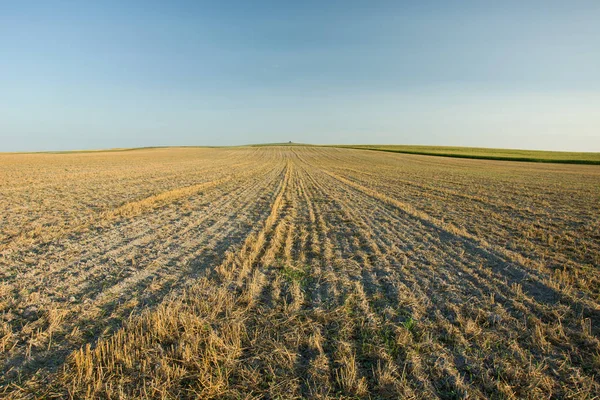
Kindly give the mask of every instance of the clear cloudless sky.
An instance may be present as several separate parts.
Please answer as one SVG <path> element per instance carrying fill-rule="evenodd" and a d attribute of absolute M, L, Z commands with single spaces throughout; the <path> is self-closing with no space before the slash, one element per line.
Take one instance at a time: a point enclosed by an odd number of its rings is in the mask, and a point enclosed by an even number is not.
<path fill-rule="evenodd" d="M 600 0 L 567 0 L 312 1 L 51 1 L 0 1 L 0 151 L 21 151 L 179 145 L 228 145 L 289 141 L 309 143 L 420 144 L 587 151 L 600 151 Z"/>

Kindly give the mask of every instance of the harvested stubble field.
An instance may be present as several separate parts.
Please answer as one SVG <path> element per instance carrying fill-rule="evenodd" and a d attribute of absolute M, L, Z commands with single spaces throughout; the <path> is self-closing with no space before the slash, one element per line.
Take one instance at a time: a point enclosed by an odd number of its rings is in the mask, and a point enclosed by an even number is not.
<path fill-rule="evenodd" d="M 333 148 L 278 146 L 218 149 L 182 148 L 63 154 L 0 154 L 0 398 L 374 398 L 597 398 L 600 391 L 600 177 L 598 166 L 544 164 L 456 159 Z"/>

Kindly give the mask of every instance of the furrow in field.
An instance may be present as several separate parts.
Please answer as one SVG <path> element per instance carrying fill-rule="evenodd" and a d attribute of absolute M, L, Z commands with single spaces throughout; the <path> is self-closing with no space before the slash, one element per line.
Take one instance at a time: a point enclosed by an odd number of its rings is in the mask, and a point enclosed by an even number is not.
<path fill-rule="evenodd" d="M 380 319 L 373 311 L 365 293 L 364 279 L 370 266 L 368 260 L 356 252 L 356 232 L 338 199 L 332 197 L 327 188 L 323 187 L 321 180 L 315 177 L 309 166 L 304 165 L 305 176 L 322 230 L 325 234 L 326 249 L 329 256 L 323 266 L 326 278 L 333 290 L 326 294 L 327 301 L 325 313 L 313 302 L 309 308 L 318 321 L 324 322 L 316 332 L 313 358 L 311 362 L 321 374 L 315 374 L 309 385 L 314 388 L 313 394 L 327 394 L 327 387 L 322 384 L 326 382 L 337 392 L 352 395 L 362 395 L 367 392 L 376 393 L 383 398 L 393 398 L 397 396 L 414 397 L 414 386 L 405 383 L 400 390 L 398 382 L 404 379 L 383 348 L 383 344 L 378 339 L 379 325 Z M 309 285 L 307 293 L 315 293 L 313 285 Z"/>
<path fill-rule="evenodd" d="M 268 196 L 259 201 L 259 192 L 268 188 L 273 175 L 269 174 L 264 178 L 247 181 L 248 185 L 223 196 L 198 219 L 192 214 L 189 218 L 193 224 L 172 225 L 170 230 L 163 232 L 164 239 L 160 239 L 161 233 L 156 234 L 149 242 L 164 249 L 145 250 L 145 259 L 140 260 L 139 270 L 129 277 L 122 275 L 91 301 L 74 308 L 82 308 L 75 319 L 68 315 L 61 315 L 67 322 L 54 324 L 51 329 L 57 332 L 53 344 L 39 350 L 39 354 L 31 354 L 31 346 L 29 350 L 28 361 L 21 369 L 36 369 L 47 366 L 47 362 L 56 363 L 57 354 L 66 355 L 68 351 L 82 341 L 91 341 L 100 334 L 105 334 L 118 327 L 121 321 L 134 309 L 151 307 L 169 292 L 183 284 L 183 278 L 193 278 L 208 262 L 218 260 L 228 248 L 244 237 L 244 232 L 252 228 L 255 216 L 261 214 L 261 209 Z M 60 346 L 61 335 L 67 334 L 68 344 Z M 16 369 L 18 355 L 7 363 Z M 177 241 L 168 241 L 169 234 L 176 237 Z M 105 321 L 98 323 L 100 315 Z M 37 345 L 46 346 L 43 342 Z"/>
<path fill-rule="evenodd" d="M 376 173 L 349 167 L 342 166 L 335 169 L 344 176 L 344 171 L 349 172 L 349 176 L 357 175 L 363 177 L 357 181 L 370 180 L 372 181 L 379 176 L 386 174 L 386 185 L 396 188 L 401 187 L 412 195 L 427 193 L 428 198 L 447 201 L 449 197 L 452 198 L 464 199 L 469 202 L 474 202 L 498 212 L 517 212 L 521 213 L 520 217 L 527 217 L 525 221 L 532 221 L 536 218 L 546 218 L 551 216 L 548 210 L 532 210 L 531 207 L 522 207 L 517 204 L 498 201 L 498 195 L 492 197 L 483 193 L 472 194 L 463 191 L 459 191 L 441 186 L 435 186 L 424 182 L 420 182 L 416 180 L 402 179 L 385 169 Z"/>
<path fill-rule="evenodd" d="M 461 250 L 455 250 L 452 246 L 457 248 L 456 244 L 451 244 L 450 247 L 442 245 L 444 243 L 438 243 L 437 246 L 440 250 L 440 254 L 427 255 L 425 259 L 430 262 L 435 261 L 435 257 L 445 258 L 449 255 L 456 258 L 456 261 L 450 261 L 456 264 L 452 265 L 450 269 L 446 269 L 446 273 L 443 272 L 438 276 L 433 275 L 429 276 L 426 274 L 421 276 L 416 279 L 407 279 L 406 282 L 414 290 L 420 291 L 420 297 L 424 299 L 426 305 L 428 296 L 422 291 L 420 289 L 420 285 L 424 288 L 426 292 L 431 289 L 432 286 L 437 286 L 435 282 L 442 282 L 446 281 L 452 284 L 456 279 L 456 274 L 460 275 L 465 273 L 455 270 L 464 264 L 459 260 L 463 257 L 458 253 L 461 251 L 464 253 L 465 249 Z M 383 238 L 391 238 L 402 237 L 403 233 L 405 241 L 415 243 L 417 246 L 429 243 L 432 239 L 430 234 L 420 233 L 417 231 L 406 236 L 406 228 L 415 225 L 419 225 L 419 221 L 404 221 L 399 230 L 388 232 L 383 231 L 379 228 L 376 228 L 377 224 L 374 225 L 375 232 L 371 235 L 364 236 L 365 253 L 386 256 L 382 251 L 378 251 L 376 247 L 371 243 L 374 239 L 381 243 L 381 248 L 386 249 L 395 246 L 394 243 L 390 243 L 391 240 L 383 240 L 383 243 L 378 239 Z M 363 216 L 364 220 L 362 225 L 368 225 L 370 221 L 378 221 L 382 218 L 371 211 L 386 205 L 380 203 L 379 205 L 370 198 L 359 192 L 363 198 L 370 200 L 371 205 L 367 203 L 361 204 L 365 201 L 359 201 L 352 193 L 352 191 L 346 193 L 342 192 L 336 193 L 335 186 L 334 184 L 324 191 L 331 193 L 333 199 L 341 199 L 352 198 L 351 206 L 348 206 L 348 209 L 352 210 L 352 206 L 357 210 L 359 216 Z M 494 284 L 499 285 L 496 289 L 502 290 L 506 288 L 508 293 L 512 291 L 505 282 L 499 280 L 498 282 L 494 282 Z M 387 292 L 386 288 L 390 286 L 385 284 L 373 292 L 374 295 L 379 297 L 383 293 Z M 391 255 L 401 259 L 403 259 L 397 256 L 401 256 L 405 259 L 404 264 L 408 261 L 412 262 L 414 261 L 419 262 L 424 260 L 412 260 L 411 258 L 401 254 L 393 254 Z M 540 311 L 539 305 L 535 305 L 534 309 L 527 310 L 537 315 L 542 315 L 547 314 Z M 353 249 L 350 249 L 349 254 L 360 254 L 360 246 Z M 456 372 L 452 374 L 446 373 L 446 374 L 450 379 L 450 382 L 457 376 Z M 365 275 L 363 275 L 365 282 L 372 282 L 375 280 Z M 439 312 L 435 305 L 434 307 L 429 306 L 432 312 L 433 311 L 432 315 Z M 368 264 L 366 257 L 365 259 L 360 261 L 360 263 L 363 267 Z M 388 298 L 383 304 L 394 305 L 392 300 Z M 485 282 L 485 276 L 483 280 L 473 283 L 476 285 L 480 285 Z M 385 274 L 385 271 L 379 271 L 375 272 L 375 276 Z M 457 361 L 461 366 L 464 366 L 464 358 Z M 494 291 L 494 288 L 483 285 L 484 290 L 486 289 Z M 402 262 L 394 264 L 402 269 L 403 267 Z M 530 305 L 536 303 L 531 300 L 525 301 Z M 481 260 L 475 260 L 475 262 L 471 262 L 471 265 L 475 265 L 476 262 L 481 262 Z M 463 391 L 467 385 L 462 381 Z M 464 298 L 457 304 L 464 304 Z M 371 210 L 368 214 L 363 212 L 365 210 Z M 404 243 L 395 243 L 402 247 Z M 568 347 L 563 350 L 574 350 Z M 421 230 L 428 227 L 422 226 Z M 353 216 L 350 220 L 356 220 Z M 409 248 L 412 252 L 415 248 Z M 547 328 L 553 328 L 549 324 Z M 576 337 L 579 332 L 575 332 Z M 444 378 L 439 381 L 444 382 Z M 364 287 L 369 288 L 368 284 Z M 476 288 L 478 286 L 475 286 L 470 289 Z M 443 301 L 447 302 L 448 298 Z M 469 391 L 473 394 L 473 390 Z M 586 362 L 593 361 L 588 359 L 589 360 Z M 593 350 L 593 344 L 591 348 Z M 449 389 L 453 389 L 450 386 Z M 437 234 L 439 237 L 439 232 Z M 437 263 L 435 264 L 437 268 Z"/>
<path fill-rule="evenodd" d="M 584 318 L 589 318 L 593 321 L 600 321 L 600 308 L 594 300 L 578 290 L 574 289 L 568 285 L 559 284 L 554 276 L 550 276 L 542 270 L 543 266 L 529 260 L 519 254 L 495 245 L 490 246 L 486 240 L 475 240 L 474 247 L 481 247 L 491 254 L 488 256 L 493 258 L 494 254 L 502 258 L 507 256 L 507 261 L 513 261 L 505 265 L 500 270 L 508 280 L 522 284 L 523 288 L 538 301 L 551 304 L 559 301 L 571 305 L 574 311 L 583 314 Z M 439 227 L 439 220 L 418 210 L 417 214 Z M 448 226 L 452 229 L 446 229 L 453 233 L 457 233 L 452 224 L 445 223 L 440 226 L 445 230 Z M 384 196 L 387 203 L 399 206 L 394 199 Z M 473 235 L 464 235 L 459 229 L 459 235 L 473 241 Z M 535 269 L 527 268 L 533 264 Z M 374 192 L 377 196 L 381 196 L 379 192 Z M 406 206 L 402 202 L 399 207 Z M 362 188 L 363 192 L 370 189 Z"/>
<path fill-rule="evenodd" d="M 471 234 L 485 236 L 530 258 L 546 260 L 551 268 L 553 264 L 578 262 L 585 263 L 593 263 L 594 258 L 587 252 L 578 251 L 574 245 L 581 241 L 580 232 L 585 226 L 575 222 L 573 212 L 562 212 L 553 208 L 534 207 L 527 197 L 520 199 L 524 207 L 518 208 L 519 201 L 510 198 L 501 202 L 494 200 L 499 197 L 496 191 L 488 191 L 495 194 L 494 198 L 470 195 L 446 189 L 441 189 L 419 182 L 401 179 L 387 174 L 384 180 L 367 179 L 374 187 L 387 188 L 392 197 L 416 200 L 419 208 L 431 215 L 456 223 L 462 223 Z M 557 251 L 548 254 L 548 245 L 555 242 L 562 248 L 569 248 L 569 258 Z M 597 250 L 598 246 L 593 240 L 587 240 L 586 247 Z M 474 222 L 483 217 L 488 221 L 494 221 L 493 225 Z M 351 178 L 359 183 L 370 185 L 365 179 Z M 579 228 L 571 231 L 562 229 L 565 225 Z M 590 215 L 582 215 L 583 220 L 590 219 Z M 354 176 L 361 176 L 360 173 L 352 172 Z M 513 192 L 518 189 L 511 187 Z M 452 213 L 447 209 L 451 207 Z"/>
<path fill-rule="evenodd" d="M 330 186 L 324 185 L 323 178 L 312 171 L 314 186 L 326 200 L 322 202 L 328 206 L 326 211 L 336 255 L 335 269 L 333 273 L 337 280 L 344 282 L 345 291 L 338 299 L 342 313 L 340 320 L 346 320 L 347 335 L 354 341 L 354 354 L 346 357 L 347 362 L 339 366 L 345 374 L 351 373 L 355 378 L 345 382 L 341 389 L 347 391 L 351 385 L 354 391 L 368 389 L 386 398 L 394 398 L 398 396 L 414 397 L 415 393 L 427 393 L 434 396 L 434 391 L 427 381 L 412 372 L 419 369 L 419 360 L 400 354 L 394 344 L 398 322 L 406 319 L 407 308 L 416 302 L 412 297 L 402 299 L 399 293 L 391 290 L 392 282 L 383 282 L 376 276 L 375 265 L 378 261 L 377 254 L 367 254 L 373 247 L 372 243 L 361 242 L 361 232 L 347 206 Z M 386 308 L 379 308 L 378 305 L 386 297 L 390 302 Z M 400 310 L 400 320 L 388 321 L 394 317 Z M 367 218 L 371 212 L 365 213 L 366 209 L 360 208 L 358 212 L 365 214 Z M 344 382 L 337 372 L 335 378 L 340 382 Z M 405 337 L 406 332 L 399 330 L 400 337 Z M 361 383 L 360 376 L 366 378 Z"/>
<path fill-rule="evenodd" d="M 454 241 L 446 244 L 435 237 L 440 237 L 439 232 L 427 233 L 427 225 L 421 225 L 420 229 L 425 229 L 420 233 L 409 228 L 410 235 L 406 235 L 407 228 L 420 225 L 417 221 L 408 220 L 400 225 L 400 230 L 394 230 L 388 233 L 379 228 L 371 238 L 401 238 L 405 241 L 415 243 L 409 250 L 414 253 L 417 246 L 429 245 L 433 240 L 436 246 L 432 249 L 428 249 L 424 260 L 409 260 L 413 262 L 425 261 L 431 265 L 435 265 L 435 270 L 423 274 L 420 269 L 414 268 L 408 271 L 415 277 L 406 281 L 407 284 L 415 283 L 428 294 L 424 298 L 430 297 L 432 293 L 441 298 L 428 307 L 428 314 L 432 317 L 441 310 L 436 304 L 454 304 L 454 309 L 464 308 L 465 301 L 477 304 L 474 308 L 480 312 L 486 309 L 485 305 L 487 301 L 483 292 L 487 292 L 488 296 L 497 293 L 497 302 L 502 303 L 503 293 L 510 293 L 514 291 L 502 276 L 497 276 L 491 280 L 489 274 L 485 276 L 481 273 L 472 275 L 474 270 L 481 270 L 477 263 L 486 263 L 485 256 L 471 246 L 466 246 L 458 241 Z M 551 333 L 556 329 L 556 324 L 551 323 L 553 315 L 532 299 L 515 300 L 509 297 L 508 301 L 513 303 L 509 309 L 522 311 L 512 316 L 519 318 L 529 313 L 540 316 L 547 315 L 546 323 L 539 320 L 532 321 L 524 326 L 512 326 L 513 331 L 521 331 L 525 333 L 530 328 L 537 328 L 537 335 L 552 337 Z M 575 325 L 578 321 L 575 317 L 570 328 L 571 339 L 577 341 L 581 336 L 579 326 Z M 558 355 L 565 351 L 570 351 L 574 354 L 578 354 L 576 350 L 567 347 L 563 349 L 560 343 L 553 343 L 557 346 L 554 354 Z M 456 298 L 455 293 L 446 294 L 445 291 L 453 287 L 461 287 L 463 298 Z M 499 317 L 492 313 L 487 316 L 483 315 L 475 316 L 478 325 L 488 323 L 488 316 Z M 374 209 L 378 206 L 368 204 L 360 205 L 359 200 L 352 200 L 359 210 Z M 525 349 L 525 355 L 529 352 L 528 348 L 535 347 L 537 343 L 531 343 L 526 340 L 519 340 Z M 475 251 L 476 257 L 471 261 L 465 262 L 464 255 L 459 253 Z M 592 358 L 584 358 L 574 363 L 584 368 L 592 362 Z M 463 319 L 461 322 L 477 329 L 481 330 L 477 325 L 473 325 L 473 320 Z M 349 193 L 340 193 L 334 198 L 355 198 Z M 371 221 L 376 221 L 382 218 L 381 215 L 375 218 L 371 217 L 364 220 L 367 224 Z M 460 365 L 464 366 L 464 356 L 457 361 Z M 382 248 L 389 248 L 389 243 L 383 243 Z M 480 351 L 486 352 L 485 343 Z M 472 281 L 472 287 L 468 282 L 465 286 L 464 281 Z M 594 345 L 590 344 L 590 351 L 593 351 Z M 439 262 L 447 258 L 452 257 L 447 261 Z M 493 327 L 494 332 L 500 327 Z M 397 245 L 403 245 L 402 240 Z M 543 336 L 539 341 L 544 342 Z M 534 356 L 535 352 L 529 355 Z M 460 276 L 458 281 L 456 276 Z M 456 318 L 453 322 L 456 324 Z M 377 229 L 376 225 L 373 229 Z M 511 330 L 507 329 L 507 333 Z"/>
<path fill-rule="evenodd" d="M 177 200 L 188 197 L 201 191 L 217 187 L 222 184 L 234 178 L 234 174 L 219 174 L 223 176 L 209 181 L 173 189 L 138 200 L 128 202 L 114 209 L 90 215 L 83 221 L 76 219 L 65 226 L 49 226 L 38 229 L 30 230 L 21 233 L 12 238 L 7 238 L 4 243 L 0 243 L 0 252 L 4 254 L 9 253 L 15 249 L 32 244 L 42 243 L 46 243 L 67 235 L 80 233 L 88 228 L 91 224 L 110 224 L 115 220 L 134 217 L 143 213 Z M 234 165 L 230 167 L 234 170 L 239 166 Z"/>
<path fill-rule="evenodd" d="M 299 237 L 293 232 L 303 232 L 319 218 L 323 228 L 325 221 L 315 212 L 316 207 L 308 207 L 312 199 L 309 185 L 305 185 L 306 175 L 296 166 L 291 175 L 288 189 L 282 199 L 283 204 L 280 223 L 275 227 L 271 242 L 258 264 L 250 281 L 255 285 L 260 285 L 261 301 L 254 304 L 249 314 L 254 315 L 246 325 L 247 330 L 250 335 L 248 351 L 243 358 L 245 364 L 263 374 L 277 376 L 274 384 L 283 386 L 270 394 L 275 396 L 284 388 L 289 397 L 312 397 L 335 392 L 359 395 L 366 390 L 364 371 L 357 371 L 356 350 L 352 344 L 353 331 L 348 324 L 340 336 L 340 324 L 345 324 L 343 311 L 340 306 L 329 306 L 344 301 L 337 297 L 353 290 L 353 285 L 334 272 L 330 264 L 317 265 L 322 261 L 320 251 L 313 252 L 317 243 L 310 244 L 307 237 Z M 326 293 L 327 303 L 326 308 L 316 307 L 311 297 L 325 277 L 317 274 L 323 268 L 329 270 L 327 275 L 341 290 Z M 337 262 L 330 247 L 322 251 L 329 254 L 329 260 Z"/>
<path fill-rule="evenodd" d="M 84 264 L 92 264 L 92 268 L 98 267 L 92 261 L 102 265 L 120 257 L 118 250 L 127 250 L 149 244 L 137 242 L 161 229 L 169 229 L 171 224 L 181 224 L 181 212 L 185 211 L 191 218 L 187 220 L 192 220 L 199 214 L 206 214 L 210 204 L 222 196 L 221 187 L 235 187 L 236 182 L 228 182 L 216 190 L 203 191 L 201 196 L 194 196 L 194 200 L 176 209 L 172 207 L 155 211 L 150 218 L 129 218 L 119 221 L 112 221 L 110 226 L 103 222 L 80 233 L 74 233 L 60 240 L 16 252 L 2 262 L 10 262 L 5 279 L 10 282 L 16 279 L 22 281 L 36 272 L 32 266 L 39 262 L 38 257 L 47 265 L 45 272 L 57 275 L 63 272 L 77 274 L 75 281 L 85 279 L 85 275 L 80 277 L 81 273 L 89 268 L 85 265 L 78 264 L 82 259 Z M 102 255 L 106 255 L 104 259 L 98 260 Z M 13 269 L 19 272 L 10 274 Z M 70 263 L 65 264 L 65 260 L 69 259 Z M 25 282 L 30 286 L 34 282 Z"/>
<path fill-rule="evenodd" d="M 290 252 L 289 239 L 277 249 L 283 265 L 277 268 L 271 268 L 268 263 L 263 265 L 268 283 L 264 287 L 275 294 L 265 304 L 258 308 L 260 314 L 266 313 L 274 319 L 284 319 L 279 329 L 287 330 L 296 332 L 290 337 L 296 337 L 297 343 L 274 339 L 269 345 L 277 347 L 287 355 L 287 365 L 284 361 L 280 368 L 289 370 L 291 360 L 295 359 L 297 376 L 305 376 L 295 387 L 301 396 L 309 396 L 324 395 L 332 390 L 336 392 L 354 394 L 364 393 L 367 387 L 366 379 L 372 375 L 371 369 L 363 370 L 356 367 L 362 364 L 357 360 L 364 355 L 351 344 L 357 326 L 344 310 L 346 297 L 356 290 L 360 291 L 360 286 L 345 276 L 345 261 L 334 254 L 330 244 L 323 252 L 314 251 L 316 243 L 311 244 L 300 237 L 300 243 L 304 243 L 304 247 L 299 245 L 300 252 Z M 312 200 L 312 186 L 304 183 L 305 175 L 301 173 L 297 182 L 292 185 L 291 212 L 287 217 L 293 217 L 284 226 L 285 237 L 290 239 L 290 232 L 297 231 L 302 232 L 322 217 L 315 212 L 319 207 L 308 206 L 302 200 Z M 328 277 L 339 290 L 326 293 L 327 303 L 315 302 L 314 295 L 318 293 L 324 278 L 320 273 L 323 269 L 327 270 Z M 326 227 L 325 242 L 329 242 L 330 238 L 328 234 L 332 229 L 321 219 L 322 227 Z M 321 265 L 319 258 L 329 252 L 328 261 Z M 345 232 L 340 232 L 340 236 L 330 236 L 336 240 L 343 240 Z M 337 224 L 336 218 L 328 214 L 328 219 Z M 340 337 L 340 324 L 344 325 L 343 333 Z M 297 203 L 300 211 L 294 212 Z M 390 372 L 384 365 L 383 370 Z"/>
<path fill-rule="evenodd" d="M 215 270 L 218 274 L 212 278 L 222 282 L 222 286 L 216 286 L 213 301 L 213 312 L 229 320 L 227 327 L 236 326 L 234 358 L 221 359 L 225 364 L 232 363 L 238 366 L 229 372 L 230 390 L 239 390 L 252 383 L 253 378 L 266 383 L 265 377 L 272 376 L 276 379 L 264 389 L 274 397 L 278 395 L 296 396 L 312 393 L 315 388 L 293 373 L 306 370 L 318 371 L 319 365 L 304 363 L 313 360 L 306 357 L 311 351 L 311 340 L 318 349 L 320 330 L 316 324 L 322 313 L 319 309 L 314 316 L 305 309 L 303 285 L 297 263 L 306 256 L 294 251 L 295 233 L 305 221 L 300 202 L 303 198 L 299 184 L 300 176 L 294 167 L 289 166 L 263 228 L 255 235 L 250 236 L 238 254 L 229 255 L 223 264 Z M 351 345 L 351 330 L 345 329 L 343 342 L 331 341 L 331 374 L 338 387 L 348 393 L 363 393 L 365 380 L 355 374 L 355 352 Z M 97 350 L 86 351 L 79 356 L 80 364 L 90 357 L 104 359 L 102 343 Z M 232 333 L 220 331 L 220 340 L 231 344 Z M 203 307 L 204 302 L 199 298 L 189 298 L 194 307 Z M 215 389 L 214 385 L 206 385 L 201 393 L 208 396 Z M 202 380 L 217 379 L 214 370 L 207 374 L 202 374 Z M 274 294 L 264 302 L 262 296 L 267 287 Z M 202 296 L 212 296 L 205 286 Z M 152 314 L 152 318 L 158 318 L 159 311 Z M 119 344 L 125 347 L 132 345 L 128 342 Z M 215 329 L 223 329 L 220 322 Z M 86 378 L 79 374 L 79 379 Z"/>
<path fill-rule="evenodd" d="M 285 226 L 282 222 L 286 215 L 285 200 L 292 170 L 288 165 L 278 187 L 268 215 L 265 214 L 265 219 L 261 229 L 250 234 L 237 252 L 228 252 L 220 266 L 186 290 L 181 299 L 173 299 L 155 311 L 133 320 L 107 341 L 101 340 L 96 349 L 88 349 L 75 358 L 75 364 L 79 358 L 95 357 L 96 361 L 114 363 L 114 358 L 119 356 L 120 352 L 105 353 L 106 346 L 111 346 L 116 343 L 120 347 L 143 345 L 145 341 L 152 341 L 161 335 L 156 332 L 156 317 L 169 319 L 171 315 L 179 315 L 178 322 L 186 324 L 185 315 L 190 315 L 190 318 L 218 318 L 218 325 L 227 324 L 218 329 L 227 329 L 219 337 L 219 343 L 235 345 L 237 350 L 233 350 L 228 362 L 236 363 L 243 359 L 244 365 L 252 366 L 252 359 L 239 348 L 239 340 L 258 340 L 256 328 L 253 335 L 239 336 L 254 326 L 244 317 L 247 311 L 260 305 L 256 300 L 265 278 L 257 274 L 261 260 L 276 246 L 280 246 L 281 238 L 275 236 L 281 226 Z M 137 338 L 135 342 L 130 342 L 128 332 L 136 329 L 137 323 L 146 323 L 149 319 L 154 322 L 143 331 L 144 338 Z M 213 370 L 209 373 L 201 375 L 203 379 L 219 379 L 217 370 Z M 79 371 L 78 379 L 92 378 L 84 371 Z M 203 301 L 207 296 L 213 299 L 209 305 Z M 172 310 L 184 307 L 178 314 L 171 314 Z M 192 307 L 194 316 L 187 313 L 187 307 Z M 200 314 L 196 313 L 207 306 L 210 308 Z M 99 365 L 98 373 L 102 374 L 103 366 Z M 195 368 L 204 368 L 199 364 L 195 364 Z M 211 392 L 207 386 L 205 394 Z M 109 361 L 106 356 L 112 357 Z M 166 311 L 169 316 L 165 316 Z M 197 337 L 192 339 L 202 339 Z"/>
<path fill-rule="evenodd" d="M 388 238 L 397 245 L 403 246 L 394 239 L 398 237 L 398 232 L 386 232 L 370 221 L 380 219 L 377 203 L 367 204 L 353 193 L 336 193 L 336 187 L 331 187 L 327 190 L 337 199 L 351 199 L 351 205 L 344 202 L 344 212 L 348 220 L 352 221 L 356 236 L 356 246 L 349 254 L 364 254 L 359 262 L 362 267 L 362 291 L 367 294 L 362 296 L 365 315 L 372 314 L 371 320 L 376 322 L 371 330 L 373 335 L 384 335 L 387 353 L 396 364 L 395 369 L 403 368 L 410 382 L 419 382 L 422 387 L 417 392 L 428 391 L 430 396 L 450 391 L 455 391 L 477 397 L 481 394 L 463 381 L 458 373 L 454 372 L 451 363 L 440 369 L 436 364 L 431 366 L 421 360 L 412 348 L 420 346 L 433 345 L 423 341 L 415 333 L 412 324 L 419 320 L 421 325 L 424 318 L 432 318 L 425 310 L 437 307 L 432 305 L 429 292 L 431 282 L 418 277 L 408 278 L 399 276 L 398 272 L 403 272 L 406 276 L 408 271 L 404 270 L 413 260 L 395 249 L 391 255 L 401 262 L 396 269 L 386 260 L 390 255 L 390 243 L 383 243 L 378 238 Z M 371 214 L 361 217 L 363 209 L 373 210 Z M 410 226 L 410 221 L 404 221 L 404 229 Z M 435 382 L 437 388 L 429 387 L 431 381 Z M 365 254 L 376 255 L 371 261 Z M 441 356 L 443 347 L 435 351 Z M 404 329 L 394 329 L 394 326 L 403 326 Z M 429 379 L 431 375 L 436 375 L 436 380 Z M 414 241 L 419 241 L 417 236 Z"/>
<path fill-rule="evenodd" d="M 330 163 L 326 166 L 353 181 L 374 191 L 385 192 L 388 196 L 412 205 L 417 209 L 435 218 L 464 228 L 469 233 L 535 261 L 551 278 L 556 286 L 563 286 L 568 290 L 573 288 L 589 293 L 598 301 L 598 279 L 592 268 L 600 262 L 597 229 L 598 222 L 593 209 L 588 206 L 600 200 L 598 190 L 594 191 L 593 170 L 572 170 L 556 169 L 556 182 L 565 181 L 549 192 L 545 168 L 526 169 L 507 166 L 503 168 L 481 169 L 483 176 L 490 178 L 483 181 L 474 173 L 475 169 L 461 170 L 460 178 L 467 182 L 466 173 L 476 180 L 470 186 L 464 188 L 458 193 L 474 194 L 484 202 L 478 202 L 474 199 L 463 199 L 460 195 L 437 193 L 436 188 L 447 186 L 446 179 L 454 173 L 451 168 L 439 172 L 442 176 L 428 176 L 428 170 L 415 170 L 413 174 L 406 174 L 406 169 L 415 169 L 401 157 L 397 157 L 393 162 L 383 163 L 372 157 L 363 161 L 376 163 L 363 171 Z M 502 209 L 492 205 L 498 203 L 495 199 L 501 199 L 500 204 L 526 207 L 521 210 Z M 572 195 L 566 190 L 576 190 L 577 196 L 567 203 L 559 200 Z M 526 183 L 525 187 L 515 187 L 517 180 Z"/>
<path fill-rule="evenodd" d="M 215 159 L 215 163 L 202 163 L 197 160 L 186 158 L 185 153 L 183 158 L 174 163 L 169 163 L 167 158 L 138 159 L 138 164 L 135 158 L 119 161 L 105 157 L 104 162 L 99 163 L 91 161 L 90 165 L 79 165 L 85 172 L 78 173 L 65 159 L 52 157 L 46 160 L 50 163 L 44 165 L 43 175 L 30 173 L 19 193 L 6 192 L 6 187 L 0 189 L 6 196 L 0 196 L 8 205 L 13 204 L 27 211 L 27 214 L 17 212 L 3 216 L 0 221 L 4 220 L 10 227 L 10 231 L 4 231 L 5 237 L 17 237 L 34 239 L 41 234 L 45 235 L 71 229 L 107 212 L 123 204 L 182 187 L 198 184 L 198 177 L 209 176 L 220 170 L 225 170 L 228 165 L 242 167 L 247 161 L 236 157 L 228 161 Z M 36 185 L 37 181 L 44 182 L 44 186 Z M 14 178 L 16 182 L 23 182 L 23 179 Z M 3 239 L 3 247 L 8 243 Z M 175 172 L 169 175 L 171 169 Z"/>
<path fill-rule="evenodd" d="M 93 300 L 98 294 L 132 275 L 138 274 L 149 266 L 155 269 L 160 267 L 160 259 L 181 252 L 181 244 L 178 240 L 184 234 L 190 237 L 190 243 L 197 239 L 190 235 L 203 235 L 203 225 L 217 223 L 220 216 L 231 206 L 227 203 L 233 198 L 239 197 L 243 186 L 232 182 L 226 190 L 211 191 L 201 196 L 194 196 L 187 202 L 163 209 L 147 218 L 128 220 L 114 226 L 72 237 L 52 247 L 24 255 L 21 263 L 25 263 L 24 273 L 14 275 L 13 293 L 5 293 L 10 299 L 10 310 L 14 313 L 20 310 L 28 314 L 27 308 L 33 306 L 46 305 L 74 297 L 76 303 Z M 40 271 L 25 265 L 44 262 L 48 266 Z M 13 267 L 21 268 L 15 260 Z M 182 209 L 187 211 L 182 216 Z"/>
<path fill-rule="evenodd" d="M 548 276 L 542 272 L 543 266 L 537 261 L 527 258 L 520 254 L 501 246 L 489 242 L 485 239 L 473 235 L 462 228 L 434 217 L 414 207 L 410 204 L 405 203 L 345 178 L 332 172 L 325 171 L 329 176 L 370 196 L 389 204 L 410 215 L 443 230 L 449 234 L 471 242 L 476 246 L 489 253 L 492 257 L 496 256 L 508 260 L 503 269 L 508 279 L 527 282 L 529 293 L 541 302 L 555 302 L 557 298 L 561 296 L 583 311 L 587 316 L 600 322 L 600 316 L 597 305 L 590 299 L 577 297 L 584 296 L 581 292 L 573 294 L 562 287 L 555 287 Z"/>

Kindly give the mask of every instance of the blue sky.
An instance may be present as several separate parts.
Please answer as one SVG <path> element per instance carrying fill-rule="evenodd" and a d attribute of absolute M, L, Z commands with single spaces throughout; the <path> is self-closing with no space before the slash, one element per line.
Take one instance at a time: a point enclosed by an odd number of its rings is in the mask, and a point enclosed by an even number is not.
<path fill-rule="evenodd" d="M 288 141 L 311 143 L 380 143 L 449 145 L 591 151 L 600 150 L 600 1 L 361 1 L 126 1 L 24 1 L 0 1 L 0 151 L 45 150 L 128 147 L 163 145 L 227 145 Z"/>

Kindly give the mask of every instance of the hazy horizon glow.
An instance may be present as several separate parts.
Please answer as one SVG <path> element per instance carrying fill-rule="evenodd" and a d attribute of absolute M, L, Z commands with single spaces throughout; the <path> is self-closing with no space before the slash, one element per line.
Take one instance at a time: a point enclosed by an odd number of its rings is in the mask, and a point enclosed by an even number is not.
<path fill-rule="evenodd" d="M 600 1 L 457 2 L 440 0 L 416 3 L 399 1 L 291 2 L 259 1 L 255 2 L 149 1 L 81 3 L 62 1 L 4 3 L 0 11 L 0 151 L 35 151 L 176 145 L 231 145 L 289 141 L 319 144 L 414 144 L 600 152 Z"/>

